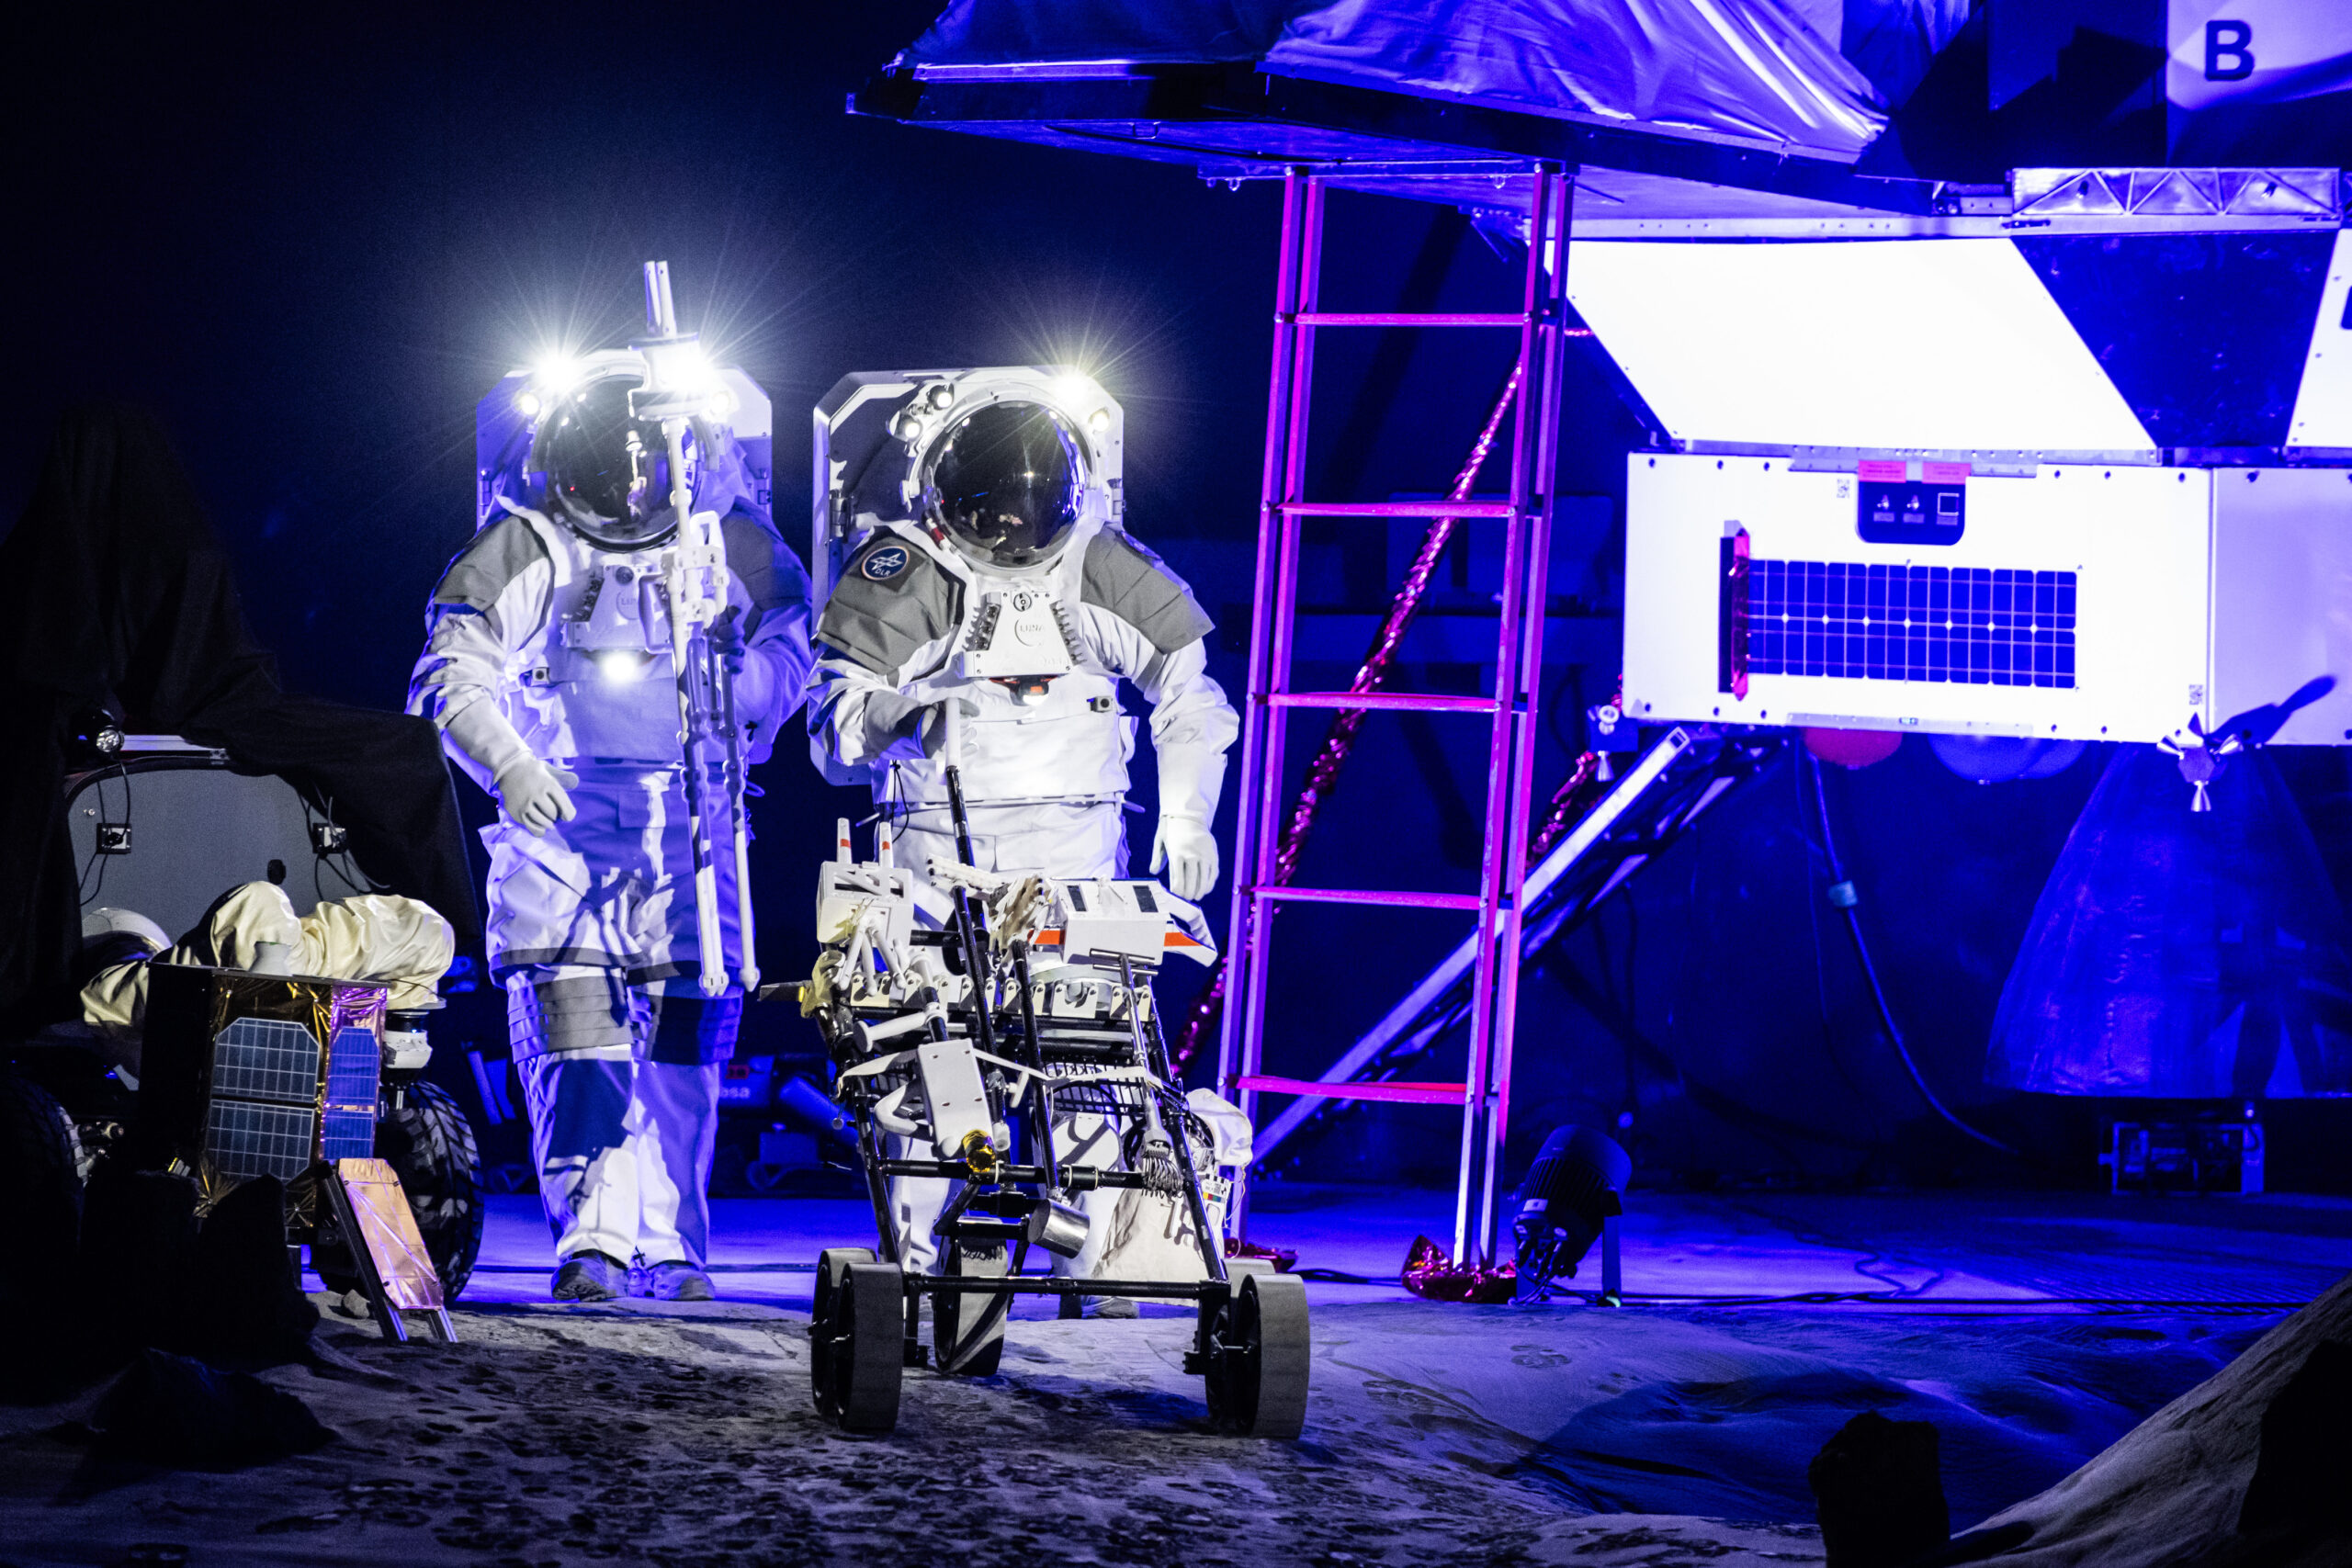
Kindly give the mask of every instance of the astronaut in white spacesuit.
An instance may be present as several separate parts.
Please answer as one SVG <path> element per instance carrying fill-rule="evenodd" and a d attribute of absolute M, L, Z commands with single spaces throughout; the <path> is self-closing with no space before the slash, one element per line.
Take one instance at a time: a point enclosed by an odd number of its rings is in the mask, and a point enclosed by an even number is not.
<path fill-rule="evenodd" d="M 724 966 L 741 949 L 732 857 L 717 855 L 724 954 L 700 952 L 677 693 L 660 555 L 679 536 L 662 427 L 632 417 L 628 393 L 644 378 L 627 355 L 600 355 L 602 372 L 552 400 L 534 433 L 526 476 L 545 475 L 537 506 L 509 498 L 446 570 L 428 608 L 428 642 L 413 678 L 409 708 L 436 721 L 457 762 L 499 799 L 501 816 L 483 834 L 490 851 L 488 943 L 491 970 L 508 990 L 511 1042 L 528 1104 L 535 1164 L 559 1262 L 551 1290 L 558 1300 L 605 1300 L 628 1289 L 632 1258 L 643 1264 L 639 1288 L 661 1299 L 707 1299 L 708 1184 L 723 1064 L 732 1055 L 743 998 L 739 987 L 706 998 L 698 982 L 706 961 Z M 807 574 L 744 490 L 741 460 L 724 426 L 698 421 L 686 449 L 695 510 L 718 512 L 729 581 L 720 625 L 748 760 L 763 760 L 800 702 L 809 662 Z"/>
<path fill-rule="evenodd" d="M 877 801 L 897 823 L 896 859 L 921 877 L 932 862 L 958 859 L 944 768 L 957 766 L 979 868 L 1066 878 L 1114 878 L 1126 875 L 1125 803 L 1136 722 L 1121 712 L 1117 688 L 1124 678 L 1148 702 L 1160 803 L 1150 866 L 1180 897 L 1199 900 L 1216 885 L 1220 868 L 1211 827 L 1238 719 L 1206 668 L 1204 637 L 1213 626 L 1186 586 L 1158 558 L 1112 524 L 1085 471 L 1085 445 L 1063 415 L 1037 401 L 990 400 L 949 423 L 922 457 L 922 517 L 883 526 L 851 556 L 820 620 L 809 724 L 820 765 L 867 768 Z M 930 1224 L 946 1197 L 946 1181 L 917 1178 L 893 1183 L 905 1267 L 920 1272 L 936 1261 Z M 1062 1118 L 1056 1137 L 1065 1164 L 1110 1166 L 1119 1155 L 1101 1116 Z M 1090 1239 L 1068 1269 L 1080 1279 L 1096 1271 L 1116 1190 L 1083 1193 Z M 1103 1298 L 1089 1310 L 1131 1315 L 1133 1303 Z"/>

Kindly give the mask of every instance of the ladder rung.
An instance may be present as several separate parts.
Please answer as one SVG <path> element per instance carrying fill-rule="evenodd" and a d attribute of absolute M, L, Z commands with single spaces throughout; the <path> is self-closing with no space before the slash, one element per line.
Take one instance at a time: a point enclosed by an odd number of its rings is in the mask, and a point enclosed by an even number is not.
<path fill-rule="evenodd" d="M 1278 314 L 1275 321 L 1307 326 L 1353 327 L 1422 327 L 1522 328 L 1538 320 L 1521 313 L 1432 312 L 1346 312 L 1311 311 L 1295 313 L 1286 318 Z"/>
<path fill-rule="evenodd" d="M 1426 501 L 1363 502 L 1277 502 L 1275 510 L 1286 515 L 1343 517 L 1398 517 L 1510 518 L 1517 511 L 1510 502 Z"/>
<path fill-rule="evenodd" d="M 1309 1080 L 1247 1074 L 1235 1080 L 1241 1090 L 1328 1099 L 1462 1105 L 1467 1101 L 1467 1085 L 1457 1083 L 1384 1081 L 1355 1083 Z"/>
<path fill-rule="evenodd" d="M 1483 907 L 1479 895 L 1395 890 L 1345 890 L 1261 885 L 1250 891 L 1256 899 L 1331 904 L 1440 908 L 1476 911 Z"/>
<path fill-rule="evenodd" d="M 1491 696 L 1458 694 L 1330 692 L 1325 693 L 1278 693 L 1268 695 L 1269 705 L 1278 708 L 1346 709 L 1413 712 L 1418 711 L 1492 714 L 1498 705 Z"/>

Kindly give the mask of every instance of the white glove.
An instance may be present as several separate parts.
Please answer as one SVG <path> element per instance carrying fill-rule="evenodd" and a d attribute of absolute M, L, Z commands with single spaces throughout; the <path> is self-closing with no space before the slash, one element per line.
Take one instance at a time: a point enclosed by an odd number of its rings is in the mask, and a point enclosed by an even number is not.
<path fill-rule="evenodd" d="M 1162 813 L 1154 841 L 1151 871 L 1156 876 L 1165 870 L 1170 891 L 1188 901 L 1196 901 L 1206 896 L 1217 883 L 1220 868 L 1217 845 L 1207 825 L 1196 819 Z"/>
<path fill-rule="evenodd" d="M 495 787 L 506 814 L 536 836 L 542 836 L 557 820 L 574 820 L 578 811 L 566 790 L 579 781 L 574 774 L 554 769 L 537 757 L 526 753 L 496 775 Z"/>
<path fill-rule="evenodd" d="M 955 762 L 959 761 L 961 748 L 957 743 L 966 724 L 980 713 L 978 703 L 967 698 L 955 697 L 943 700 L 922 709 L 916 734 L 923 757 Z"/>

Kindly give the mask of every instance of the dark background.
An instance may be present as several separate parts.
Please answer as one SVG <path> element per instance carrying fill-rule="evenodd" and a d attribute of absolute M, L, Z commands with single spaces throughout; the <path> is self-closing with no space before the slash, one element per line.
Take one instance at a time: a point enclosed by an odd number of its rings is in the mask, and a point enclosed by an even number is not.
<path fill-rule="evenodd" d="M 14 509 L 59 410 L 85 398 L 131 399 L 164 415 L 239 558 L 248 614 L 295 689 L 384 708 L 401 703 L 432 582 L 468 535 L 473 405 L 502 374 L 554 348 L 615 344 L 639 322 L 639 264 L 671 261 L 683 320 L 765 385 L 775 402 L 779 526 L 805 543 L 809 406 L 851 369 L 1068 361 L 1091 368 L 1126 407 L 1131 526 L 1189 578 L 1218 622 L 1213 668 L 1238 691 L 1264 402 L 1277 192 L 1206 186 L 1179 168 L 957 137 L 843 115 L 844 95 L 923 28 L 928 4 L 855 6 L 419 7 L 372 19 L 254 11 L 170 18 L 104 10 L 19 53 L 10 72 L 10 370 L 0 389 L 0 495 Z M 1524 991 L 1515 1149 L 1566 1119 L 1619 1126 L 1649 1179 L 1711 1183 L 2092 1182 L 2102 1105 L 1996 1094 L 1980 1082 L 1991 1012 L 2034 900 L 2105 756 L 2044 782 L 1979 787 L 1947 773 L 1916 739 L 1892 761 L 1827 786 L 1867 927 L 1920 1066 L 1947 1100 L 2037 1156 L 2025 1165 L 1983 1152 L 1929 1117 L 1889 1049 L 1822 889 L 1827 880 L 1786 762 L 1725 802 L 1544 963 Z M 1367 335 L 1320 355 L 1315 491 L 1340 498 L 1437 491 L 1450 482 L 1507 368 L 1497 349 Z M 1592 350 L 1570 370 L 1546 672 L 1548 795 L 1616 679 L 1623 453 L 1648 439 Z M 1469 720 L 1376 716 L 1306 862 L 1310 883 L 1464 887 L 1475 875 L 1484 735 Z M 1281 923 L 1268 1068 L 1312 1077 L 1460 933 L 1448 917 L 1299 912 Z M 1335 196 L 1327 307 L 1495 306 L 1513 288 L 1518 266 L 1451 211 Z M 814 865 L 859 799 L 784 754 L 765 769 L 758 868 L 763 966 L 777 977 L 806 969 Z M 1333 524 L 1311 537 L 1300 681 L 1344 683 L 1413 540 Z M 1331 1135 L 1294 1145 L 1297 1176 L 1449 1180 L 1454 1122 L 1438 1110 L 1352 1111 Z M 1402 685 L 1472 690 L 1491 561 L 1476 543 L 1458 547 L 1398 674 Z M 2337 1106 L 2274 1106 L 2273 1184 L 2346 1186 Z M 2332 864 L 2346 839 L 2345 769 L 2335 751 L 2282 758 Z M 476 991 L 446 1016 L 436 1072 L 477 1104 L 462 1049 L 503 1050 L 498 998 Z M 749 1015 L 746 1055 L 812 1049 L 797 1017 L 773 1005 Z M 1291 750 L 1302 764 L 1321 724 L 1300 717 Z M 1416 1072 L 1458 1070 L 1458 1042 Z"/>

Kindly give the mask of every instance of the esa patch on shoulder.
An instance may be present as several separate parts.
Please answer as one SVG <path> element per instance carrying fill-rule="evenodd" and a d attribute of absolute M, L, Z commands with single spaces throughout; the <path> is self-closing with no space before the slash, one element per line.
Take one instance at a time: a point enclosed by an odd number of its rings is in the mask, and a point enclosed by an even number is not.
<path fill-rule="evenodd" d="M 878 582 L 890 581 L 904 572 L 912 558 L 910 547 L 899 543 L 879 547 L 868 551 L 858 565 L 858 572 L 865 578 Z"/>

